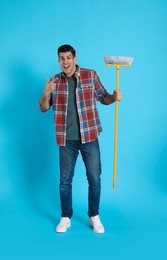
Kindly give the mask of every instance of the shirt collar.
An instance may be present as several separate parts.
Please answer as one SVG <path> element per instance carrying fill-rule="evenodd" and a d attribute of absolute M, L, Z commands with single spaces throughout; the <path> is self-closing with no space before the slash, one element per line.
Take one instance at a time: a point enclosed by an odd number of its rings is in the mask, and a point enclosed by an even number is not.
<path fill-rule="evenodd" d="M 80 76 L 80 68 L 77 64 L 76 66 L 76 70 L 74 74 L 74 75 L 79 76 Z"/>

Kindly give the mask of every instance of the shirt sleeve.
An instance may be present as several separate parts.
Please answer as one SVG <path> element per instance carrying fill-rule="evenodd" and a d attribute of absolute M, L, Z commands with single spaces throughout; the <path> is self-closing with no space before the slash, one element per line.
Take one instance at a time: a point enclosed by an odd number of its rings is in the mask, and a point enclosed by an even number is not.
<path fill-rule="evenodd" d="M 40 99 L 38 103 L 38 107 L 42 112 L 46 112 L 50 109 L 52 102 L 52 96 L 51 94 L 49 98 L 48 96 L 49 100 L 49 106 L 45 107 L 44 108 L 40 102 Z"/>
<path fill-rule="evenodd" d="M 95 90 L 96 100 L 102 102 L 100 103 L 105 104 L 105 99 L 107 92 L 107 91 L 102 84 L 100 80 L 100 79 L 96 73 L 95 71 L 94 74 L 94 82 Z"/>

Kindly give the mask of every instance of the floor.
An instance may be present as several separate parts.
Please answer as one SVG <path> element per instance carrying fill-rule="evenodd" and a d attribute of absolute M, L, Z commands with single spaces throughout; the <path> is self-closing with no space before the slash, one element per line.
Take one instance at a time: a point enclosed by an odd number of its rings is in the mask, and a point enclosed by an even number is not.
<path fill-rule="evenodd" d="M 61 257 L 61 259 L 93 259 L 102 259 L 114 257 L 116 259 L 162 259 L 167 259 L 166 243 L 167 231 L 167 216 L 166 197 L 150 194 L 147 198 L 137 197 L 125 202 L 116 198 L 115 192 L 111 201 L 101 201 L 101 218 L 105 228 L 105 234 L 95 234 L 89 225 L 86 211 L 87 205 L 83 202 L 74 204 L 74 215 L 72 219 L 72 224 L 67 233 L 59 234 L 55 233 L 55 226 L 59 220 L 59 213 L 57 208 L 46 207 L 42 210 L 36 210 L 20 201 L 14 200 L 10 203 L 2 203 L 1 209 L 0 236 L 0 252 L 1 260 L 5 260 L 18 259 L 16 260 L 27 259 L 55 259 L 55 257 Z"/>

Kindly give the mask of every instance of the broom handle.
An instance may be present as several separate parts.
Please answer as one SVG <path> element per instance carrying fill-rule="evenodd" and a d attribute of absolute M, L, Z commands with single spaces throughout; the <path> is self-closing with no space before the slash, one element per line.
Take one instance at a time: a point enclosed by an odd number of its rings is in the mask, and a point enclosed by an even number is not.
<path fill-rule="evenodd" d="M 115 109 L 115 122 L 114 137 L 114 167 L 113 182 L 113 188 L 116 189 L 116 176 L 117 160 L 117 147 L 118 131 L 118 100 L 116 100 Z M 119 89 L 119 76 L 120 66 L 116 66 L 116 91 L 120 90 Z"/>

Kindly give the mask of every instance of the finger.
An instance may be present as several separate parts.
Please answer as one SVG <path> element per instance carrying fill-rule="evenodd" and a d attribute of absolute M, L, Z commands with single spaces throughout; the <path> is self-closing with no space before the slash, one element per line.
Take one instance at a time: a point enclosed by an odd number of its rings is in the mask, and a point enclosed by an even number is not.
<path fill-rule="evenodd" d="M 53 83 L 57 83 L 56 82 L 58 78 L 57 77 L 53 77 L 52 80 Z"/>
<path fill-rule="evenodd" d="M 53 80 L 51 83 L 52 92 L 53 91 L 56 89 L 56 84 Z"/>

